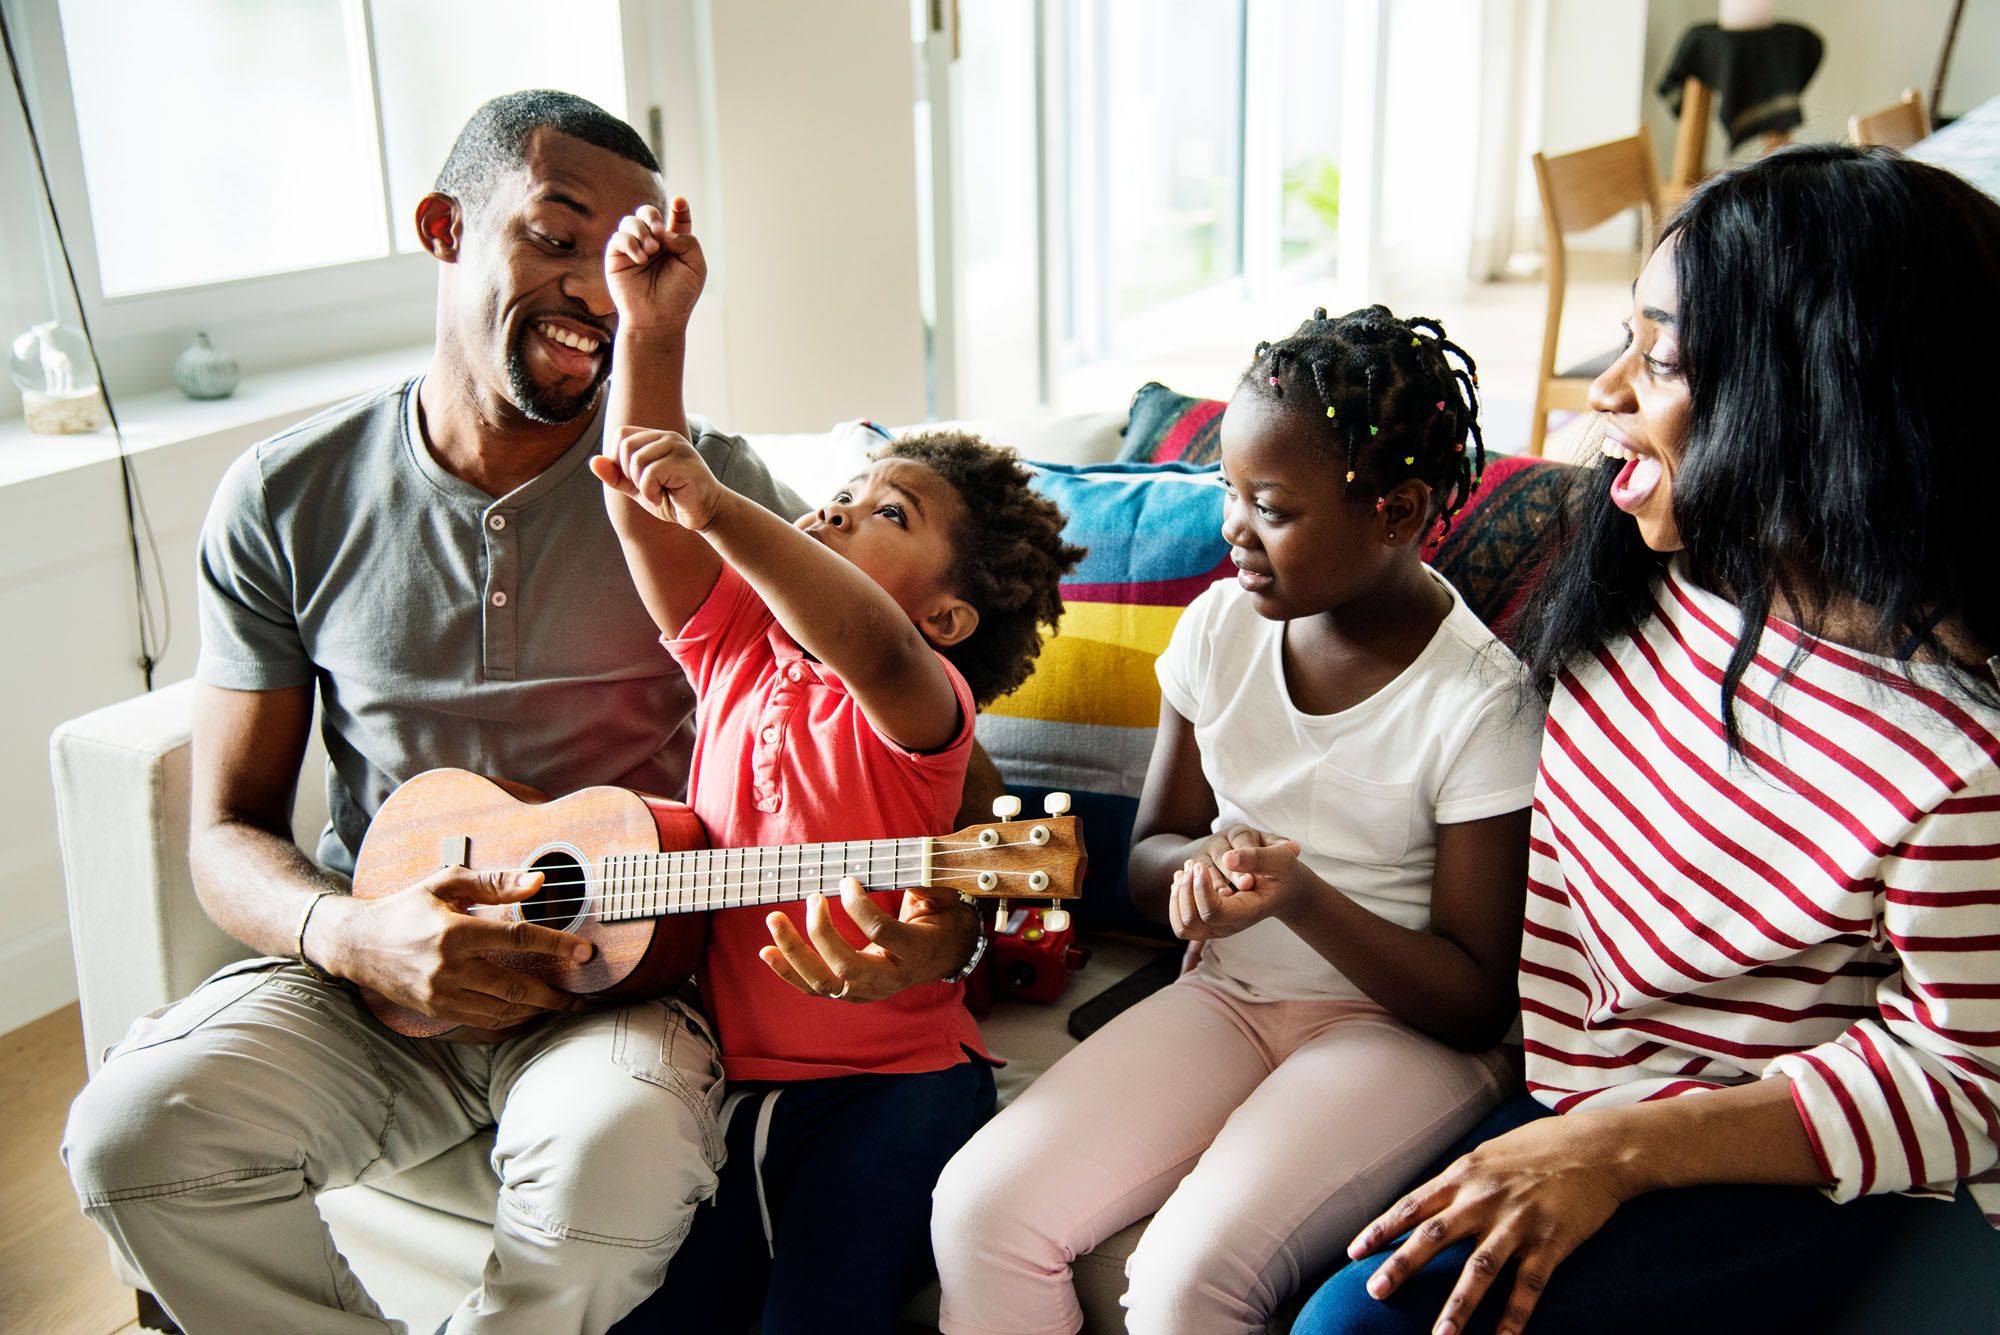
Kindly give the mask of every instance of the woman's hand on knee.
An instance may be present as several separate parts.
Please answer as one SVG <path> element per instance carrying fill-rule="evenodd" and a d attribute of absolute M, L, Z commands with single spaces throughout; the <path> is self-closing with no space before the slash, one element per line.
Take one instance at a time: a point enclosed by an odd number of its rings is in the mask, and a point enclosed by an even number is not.
<path fill-rule="evenodd" d="M 1395 1203 L 1356 1236 L 1347 1253 L 1356 1260 L 1380 1252 L 1401 1234 L 1409 1234 L 1367 1282 L 1369 1295 L 1384 1300 L 1441 1251 L 1463 1238 L 1478 1239 L 1438 1317 L 1435 1335 L 1457 1335 L 1510 1262 L 1517 1266 L 1506 1308 L 1497 1325 L 1497 1335 L 1516 1335 L 1523 1330 L 1554 1270 L 1634 1193 L 1610 1168 L 1604 1146 L 1598 1145 L 1590 1113 L 1538 1120 L 1485 1143 Z"/>

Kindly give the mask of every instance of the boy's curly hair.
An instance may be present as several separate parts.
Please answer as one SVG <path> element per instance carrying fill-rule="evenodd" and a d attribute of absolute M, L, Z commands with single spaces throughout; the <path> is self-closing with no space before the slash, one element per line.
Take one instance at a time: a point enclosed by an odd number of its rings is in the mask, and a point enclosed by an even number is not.
<path fill-rule="evenodd" d="M 870 457 L 907 459 L 932 469 L 954 488 L 965 503 L 965 516 L 950 536 L 955 557 L 948 578 L 956 592 L 979 613 L 978 626 L 965 640 L 941 650 L 965 678 L 977 705 L 983 706 L 1026 680 L 1043 643 L 1042 625 L 1055 629 L 1063 611 L 1058 582 L 1084 556 L 1087 549 L 1062 541 L 1064 518 L 1060 507 L 1031 488 L 1030 476 L 1012 453 L 960 431 L 929 431 L 903 436 Z"/>

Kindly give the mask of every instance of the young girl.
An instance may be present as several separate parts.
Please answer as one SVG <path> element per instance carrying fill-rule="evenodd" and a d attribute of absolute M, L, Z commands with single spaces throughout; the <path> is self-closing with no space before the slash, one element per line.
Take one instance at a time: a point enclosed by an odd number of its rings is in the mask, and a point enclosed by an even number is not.
<path fill-rule="evenodd" d="M 1491 1051 L 1516 1014 L 1514 982 L 1539 723 L 1517 662 L 1417 554 L 1426 531 L 1465 501 L 1481 461 L 1472 363 L 1432 320 L 1400 320 L 1379 305 L 1331 320 L 1320 310 L 1289 339 L 1260 346 L 1221 423 L 1224 528 L 1240 575 L 1205 591 L 1187 610 L 1157 668 L 1163 694 L 1159 732 L 1133 835 L 1130 881 L 1138 905 L 1191 943 L 1192 969 L 1067 1055 L 953 1158 L 938 1186 L 932 1223 L 947 1332 L 1075 1332 L 1081 1319 L 1068 1267 L 1110 1234 L 1157 1210 L 1127 1269 L 1128 1328 L 1136 1332 L 1258 1331 L 1291 1290 L 1325 1266 L 1396 1184 L 1499 1101 L 1503 1066 Z"/>
<path fill-rule="evenodd" d="M 1991 504 L 2000 487 L 1989 378 L 2000 351 L 2000 205 L 1960 177 L 1885 150 L 1802 145 L 1709 178 L 1672 219 L 1634 287 L 1627 347 L 1590 388 L 1607 459 L 1582 477 L 1573 529 L 1545 578 L 1521 643 L 1537 679 L 1552 693 L 1537 798 L 1521 978 L 1528 1089 L 1466 1135 L 1459 1157 L 1368 1226 L 1293 1328 L 1314 1335 L 1366 1332 L 1993 1331 L 2000 1300 L 2000 1049 L 2000 659 L 2000 586 L 1993 580 Z"/>
<path fill-rule="evenodd" d="M 877 451 L 869 467 L 795 527 L 721 484 L 685 436 L 678 357 L 701 272 L 685 202 L 676 201 L 672 230 L 654 209 L 625 220 L 606 257 L 619 320 L 603 453 L 594 460 L 637 589 L 699 697 L 688 801 L 717 848 L 892 838 L 949 832 L 966 775 L 976 705 L 1019 684 L 1060 611 L 1059 578 L 1083 553 L 1061 540 L 1062 517 L 1009 454 L 956 432 L 902 438 Z M 975 943 L 973 914 L 945 890 L 940 901 L 911 893 L 899 923 L 892 891 L 870 898 L 850 876 L 837 911 L 822 898 L 778 912 L 743 907 L 713 913 L 699 980 L 732 1093 L 721 1122 L 727 1151 L 713 1207 L 700 1210 L 659 1291 L 621 1324 L 621 1330 L 886 1332 L 928 1271 L 928 1194 L 944 1161 L 993 1110 L 992 1073 L 955 977 Z"/>

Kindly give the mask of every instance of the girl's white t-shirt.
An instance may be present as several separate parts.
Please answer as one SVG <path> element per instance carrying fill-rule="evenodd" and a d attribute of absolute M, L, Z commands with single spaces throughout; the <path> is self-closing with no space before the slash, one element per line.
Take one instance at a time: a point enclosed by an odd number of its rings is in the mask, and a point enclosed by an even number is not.
<path fill-rule="evenodd" d="M 1496 639 L 1446 580 L 1431 573 L 1452 596 L 1452 607 L 1423 651 L 1403 672 L 1369 698 L 1336 714 L 1310 715 L 1293 706 L 1283 670 L 1284 622 L 1265 620 L 1235 581 L 1218 582 L 1198 596 L 1183 615 L 1155 669 L 1166 701 L 1192 724 L 1203 772 L 1217 801 L 1216 832 L 1238 823 L 1299 841 L 1307 866 L 1362 907 L 1406 928 L 1428 928 L 1438 827 L 1521 810 L 1532 803 L 1544 715 L 1519 661 Z M 1364 994 L 1282 922 L 1267 918 L 1238 934 L 1206 943 L 1197 969 L 1205 980 L 1244 1000 L 1356 999 Z"/>

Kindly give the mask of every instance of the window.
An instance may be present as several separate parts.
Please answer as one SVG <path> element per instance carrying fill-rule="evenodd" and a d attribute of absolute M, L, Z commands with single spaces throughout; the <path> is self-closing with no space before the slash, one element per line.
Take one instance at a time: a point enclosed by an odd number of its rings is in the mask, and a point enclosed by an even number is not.
<path fill-rule="evenodd" d="M 584 0 L 564 6 L 562 23 L 551 23 L 548 5 L 511 0 L 181 0 L 60 0 L 62 29 L 103 297 L 113 297 L 380 257 L 417 248 L 408 220 L 470 111 L 496 93 L 527 86 L 561 87 L 616 110 L 626 105 L 614 0 Z"/>
<path fill-rule="evenodd" d="M 574 0 L 561 6 L 494 0 L 1 0 L 25 78 L 85 307 L 110 387 L 125 395 L 169 386 L 173 358 L 198 329 L 238 357 L 247 372 L 426 344 L 433 328 L 435 265 L 418 253 L 410 218 L 468 114 L 489 95 L 526 87 L 557 87 L 585 96 L 676 147 L 684 164 L 697 161 L 695 80 L 685 74 L 695 26 L 693 0 Z M 16 108 L 0 114 L 0 337 L 71 309 Z M 670 103 L 672 117 L 644 114 L 654 101 Z M 0 416 L 19 411 L 11 396 L 0 395 Z"/>
<path fill-rule="evenodd" d="M 1091 402 L 1103 373 L 1186 329 L 1208 323 L 1217 307 L 1333 271 L 1340 212 L 1348 6 L 1314 0 L 961 0 L 949 9 L 956 31 L 940 30 L 941 8 L 916 0 L 918 41 L 927 54 L 928 104 L 920 108 L 920 127 L 949 136 L 950 208 L 938 210 L 938 334 L 933 345 L 940 381 L 953 387 L 939 408 L 962 416 L 999 411 L 1034 394 L 1046 403 Z"/>

